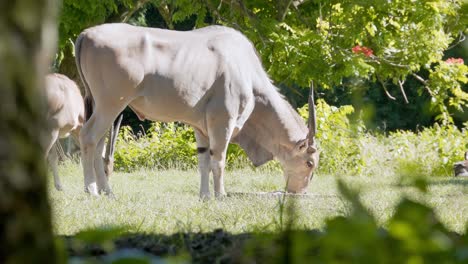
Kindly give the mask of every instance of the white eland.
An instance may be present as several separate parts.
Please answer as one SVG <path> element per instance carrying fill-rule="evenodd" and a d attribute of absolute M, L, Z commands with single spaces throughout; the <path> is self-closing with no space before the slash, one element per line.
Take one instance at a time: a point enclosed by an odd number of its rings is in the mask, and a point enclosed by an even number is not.
<path fill-rule="evenodd" d="M 59 144 L 58 139 L 72 135 L 77 141 L 79 138 L 79 134 L 85 118 L 84 113 L 84 100 L 76 83 L 64 75 L 56 73 L 48 74 L 45 78 L 45 93 L 47 113 L 46 118 L 47 131 L 45 134 L 45 155 L 49 162 L 53 174 L 55 187 L 58 191 L 63 189 L 57 170 L 58 159 L 57 146 Z M 104 161 L 106 165 L 106 175 L 111 176 L 113 169 L 113 161 L 114 149 L 116 138 L 116 131 L 118 131 L 122 117 L 119 117 L 111 130 L 109 139 L 112 144 L 108 144 L 106 150 L 104 157 Z"/>
<path fill-rule="evenodd" d="M 102 161 L 97 154 L 102 150 L 105 132 L 119 113 L 128 105 L 141 120 L 147 119 L 166 122 L 180 121 L 193 127 L 198 147 L 199 171 L 201 176 L 200 195 L 203 199 L 210 197 L 209 174 L 213 173 L 215 197 L 226 194 L 223 181 L 226 153 L 229 142 L 237 143 L 243 148 L 254 165 L 259 166 L 276 157 L 283 166 L 288 192 L 304 193 L 318 164 L 319 154 L 315 145 L 315 118 L 312 114 L 309 130 L 299 115 L 271 83 L 251 42 L 239 32 L 227 27 L 215 26 L 184 32 L 132 26 L 127 24 L 105 24 L 87 29 L 80 34 L 75 45 L 76 63 L 86 90 L 85 104 L 87 120 L 83 127 L 80 138 L 82 150 L 85 191 L 97 196 L 101 192 L 113 194 L 104 173 Z M 314 111 L 313 103 L 310 109 Z"/>

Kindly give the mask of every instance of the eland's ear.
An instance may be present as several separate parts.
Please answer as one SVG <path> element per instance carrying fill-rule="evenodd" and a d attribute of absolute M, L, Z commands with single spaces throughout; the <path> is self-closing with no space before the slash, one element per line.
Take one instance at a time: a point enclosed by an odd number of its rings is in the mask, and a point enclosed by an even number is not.
<path fill-rule="evenodd" d="M 305 140 L 301 140 L 297 142 L 294 148 L 294 152 L 296 153 L 300 153 L 305 152 L 308 146 L 308 142 L 307 139 L 303 139 Z"/>

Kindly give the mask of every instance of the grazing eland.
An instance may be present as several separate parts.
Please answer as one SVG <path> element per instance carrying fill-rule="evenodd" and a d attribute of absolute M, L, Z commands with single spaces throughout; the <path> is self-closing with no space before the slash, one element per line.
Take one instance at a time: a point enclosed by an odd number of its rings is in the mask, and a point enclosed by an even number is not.
<path fill-rule="evenodd" d="M 57 170 L 58 159 L 57 146 L 59 144 L 58 139 L 66 137 L 70 135 L 77 140 L 79 139 L 79 134 L 85 118 L 84 113 L 84 100 L 76 83 L 64 75 L 54 73 L 48 74 L 45 78 L 45 93 L 47 112 L 47 133 L 45 133 L 45 156 L 48 160 L 53 173 L 55 189 L 59 190 L 63 190 Z M 104 161 L 106 165 L 106 175 L 109 176 L 113 170 L 113 157 L 116 138 L 116 131 L 118 131 L 122 117 L 122 115 L 116 122 L 110 133 L 109 141 L 113 143 L 108 145 L 107 150 L 104 157 Z"/>
<path fill-rule="evenodd" d="M 456 177 L 461 176 L 468 177 L 468 151 L 466 151 L 464 156 L 465 160 L 463 161 L 458 162 L 454 163 L 453 167 L 454 169 L 454 176 Z"/>
<path fill-rule="evenodd" d="M 200 177 L 200 198 L 210 198 L 209 173 L 213 174 L 215 196 L 225 195 L 224 174 L 226 153 L 229 142 L 238 143 L 256 167 L 276 157 L 283 166 L 288 192 L 304 193 L 312 177 L 313 171 L 318 165 L 319 155 L 315 143 L 315 111 L 312 103 L 309 130 L 299 115 L 271 83 L 251 42 L 239 32 L 227 27 L 213 26 L 184 32 L 152 28 L 137 27 L 126 24 L 105 24 L 84 30 L 78 37 L 75 44 L 76 64 L 86 91 L 85 104 L 86 120 L 80 136 L 83 156 L 83 166 L 85 190 L 94 195 L 101 193 L 113 194 L 105 176 L 102 161 L 97 155 L 102 150 L 104 134 L 118 114 L 128 105 L 139 118 L 165 122 L 179 121 L 194 127 L 197 144 Z"/>

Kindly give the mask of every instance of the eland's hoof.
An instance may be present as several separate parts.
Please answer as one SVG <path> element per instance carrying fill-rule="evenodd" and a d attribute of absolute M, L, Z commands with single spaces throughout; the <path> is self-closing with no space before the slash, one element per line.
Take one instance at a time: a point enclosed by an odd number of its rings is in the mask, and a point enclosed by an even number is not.
<path fill-rule="evenodd" d="M 111 199 L 115 199 L 116 198 L 114 194 L 111 190 L 102 190 L 98 193 L 103 194 L 107 197 Z"/>
<path fill-rule="evenodd" d="M 63 191 L 63 186 L 62 188 L 61 184 L 55 184 L 55 189 L 58 191 Z"/>
<path fill-rule="evenodd" d="M 97 186 L 96 183 L 92 183 L 84 187 L 85 190 L 85 193 L 88 193 L 93 196 L 99 196 L 99 194 L 97 190 Z"/>
<path fill-rule="evenodd" d="M 227 196 L 226 193 L 227 192 L 222 191 L 224 192 L 215 192 L 215 198 L 217 199 L 221 199 Z"/>
<path fill-rule="evenodd" d="M 206 193 L 202 192 L 200 194 L 200 200 L 202 201 L 206 201 L 210 200 L 211 196 L 209 192 Z"/>

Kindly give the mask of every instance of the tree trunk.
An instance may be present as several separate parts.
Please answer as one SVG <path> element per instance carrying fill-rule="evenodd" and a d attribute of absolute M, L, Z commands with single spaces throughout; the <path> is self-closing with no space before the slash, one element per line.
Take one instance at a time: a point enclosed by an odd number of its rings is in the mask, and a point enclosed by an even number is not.
<path fill-rule="evenodd" d="M 56 40 L 55 14 L 56 0 L 15 0 L 0 2 L 0 222 L 0 263 L 37 263 L 42 262 L 53 263 L 57 262 L 56 254 L 52 232 L 50 209 L 47 198 L 46 169 L 41 140 L 45 119 L 41 93 L 44 76 L 51 62 L 51 56 Z"/>

